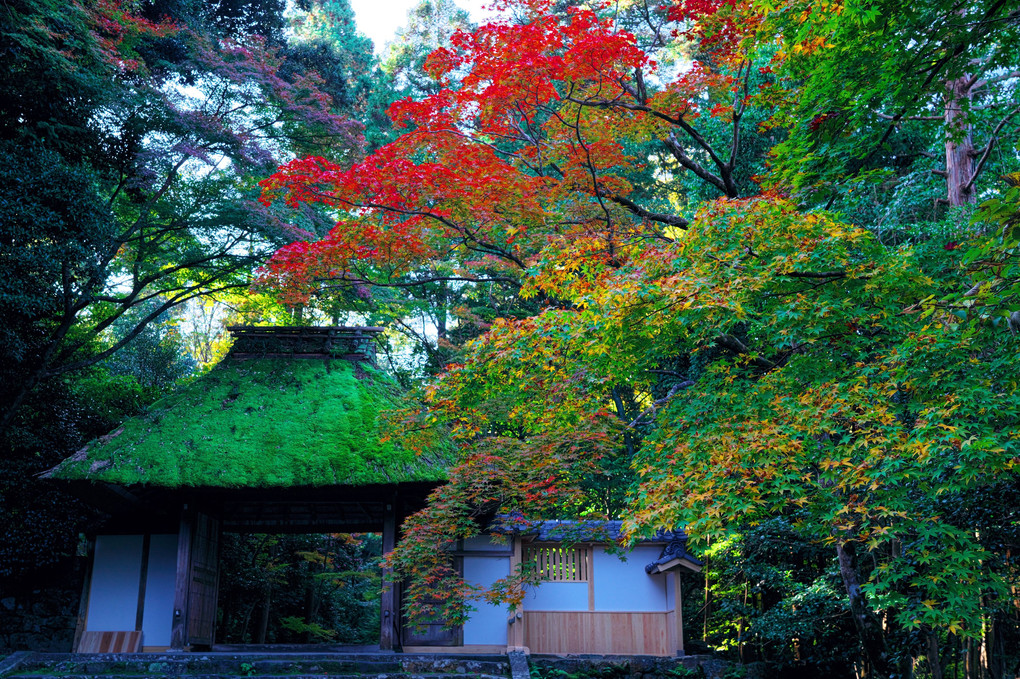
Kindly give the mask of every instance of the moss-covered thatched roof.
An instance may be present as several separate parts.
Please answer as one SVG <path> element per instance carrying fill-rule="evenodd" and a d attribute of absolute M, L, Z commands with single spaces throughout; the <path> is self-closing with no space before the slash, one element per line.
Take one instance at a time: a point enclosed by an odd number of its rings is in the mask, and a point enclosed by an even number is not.
<path fill-rule="evenodd" d="M 208 373 L 151 406 L 145 414 L 129 420 L 114 432 L 93 442 L 49 472 L 49 478 L 100 481 L 121 485 L 146 485 L 168 487 L 274 487 L 384 484 L 401 482 L 445 480 L 445 455 L 440 451 L 423 457 L 380 439 L 377 413 L 400 403 L 399 391 L 392 381 L 371 366 L 340 360 L 277 358 L 227 359 Z"/>

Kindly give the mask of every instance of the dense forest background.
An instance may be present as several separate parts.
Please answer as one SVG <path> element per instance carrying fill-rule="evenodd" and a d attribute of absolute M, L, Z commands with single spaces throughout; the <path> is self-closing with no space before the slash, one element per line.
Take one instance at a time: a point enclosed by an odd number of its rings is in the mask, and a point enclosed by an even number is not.
<path fill-rule="evenodd" d="M 526 518 L 577 516 L 624 518 L 632 536 L 684 525 L 707 563 L 703 578 L 687 582 L 685 619 L 693 646 L 790 675 L 1008 677 L 1020 670 L 1020 490 L 1016 469 L 1020 454 L 1020 227 L 1020 12 L 1004 0 L 851 3 L 801 0 L 503 1 L 501 19 L 477 28 L 451 1 L 426 0 L 411 12 L 397 42 L 378 53 L 357 31 L 346 0 L 98 1 L 13 0 L 0 7 L 0 273 L 0 598 L 8 610 L 74 572 L 80 537 L 103 517 L 35 476 L 215 363 L 227 350 L 224 328 L 232 323 L 382 325 L 381 363 L 421 404 L 390 421 L 412 448 L 453 436 L 462 451 L 448 483 L 410 523 L 392 563 L 410 582 L 409 614 L 455 618 L 472 597 L 514 602 L 530 574 L 522 573 L 485 595 L 467 587 L 445 559 L 444 540 L 470 536 L 495 514 Z M 233 585 L 224 592 L 222 630 L 239 640 L 370 642 L 378 546 L 370 536 L 249 537 L 228 545 Z M 429 591 L 437 586 L 452 594 L 439 609 Z"/>

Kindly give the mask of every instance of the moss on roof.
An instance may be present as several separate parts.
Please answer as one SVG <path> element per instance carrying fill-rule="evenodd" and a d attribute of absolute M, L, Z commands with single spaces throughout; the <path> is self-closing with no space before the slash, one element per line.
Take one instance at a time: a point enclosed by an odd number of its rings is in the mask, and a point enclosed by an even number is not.
<path fill-rule="evenodd" d="M 444 451 L 421 456 L 380 439 L 377 412 L 400 404 L 399 390 L 390 378 L 370 367 L 339 360 L 282 359 L 227 359 L 205 375 L 151 406 L 144 415 L 130 419 L 112 433 L 93 442 L 49 472 L 49 478 L 100 481 L 123 485 L 147 485 L 169 487 L 273 487 L 382 484 L 400 482 L 445 480 Z"/>

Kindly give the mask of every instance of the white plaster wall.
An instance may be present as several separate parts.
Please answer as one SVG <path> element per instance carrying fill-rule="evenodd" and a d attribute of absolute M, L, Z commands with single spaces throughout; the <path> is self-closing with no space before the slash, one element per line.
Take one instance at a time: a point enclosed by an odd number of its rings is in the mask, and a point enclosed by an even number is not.
<path fill-rule="evenodd" d="M 476 644 L 503 645 L 507 644 L 507 609 L 501 605 L 491 605 L 483 601 L 476 601 L 472 604 L 477 608 L 470 616 L 463 629 L 463 643 L 467 645 Z M 487 588 L 497 580 L 509 575 L 510 561 L 508 557 L 487 557 L 464 555 L 463 560 L 464 578 L 467 583 Z M 501 548 L 506 549 L 506 545 L 500 545 Z"/>
<path fill-rule="evenodd" d="M 611 611 L 650 612 L 671 610 L 671 606 L 668 599 L 666 582 L 669 578 L 662 575 L 647 575 L 643 566 L 659 558 L 662 546 L 640 545 L 625 555 L 626 561 L 621 560 L 618 555 L 608 553 L 604 547 L 596 546 L 593 551 L 594 597 L 594 610 L 599 611 Z"/>
<path fill-rule="evenodd" d="M 675 582 L 677 575 L 675 571 L 651 577 L 655 578 L 660 578 L 665 581 L 666 593 L 666 603 L 667 609 L 671 610 L 675 608 L 675 595 L 674 591 Z"/>
<path fill-rule="evenodd" d="M 87 631 L 130 631 L 135 630 L 141 570 L 143 535 L 99 535 L 96 540 L 86 626 Z"/>
<path fill-rule="evenodd" d="M 588 582 L 544 582 L 526 592 L 523 604 L 524 611 L 588 611 Z"/>
<path fill-rule="evenodd" d="M 147 572 L 142 629 L 143 633 L 143 646 L 170 646 L 175 590 L 178 537 L 175 533 L 165 535 L 152 535 L 150 539 L 149 559 Z"/>

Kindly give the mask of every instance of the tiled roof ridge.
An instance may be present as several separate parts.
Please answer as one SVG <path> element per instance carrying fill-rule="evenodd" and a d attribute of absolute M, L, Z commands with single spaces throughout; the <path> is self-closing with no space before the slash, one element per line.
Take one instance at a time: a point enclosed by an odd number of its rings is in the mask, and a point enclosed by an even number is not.
<path fill-rule="evenodd" d="M 497 515 L 489 528 L 489 532 L 500 533 L 516 532 L 525 535 L 535 535 L 537 541 L 586 542 L 622 542 L 623 521 L 602 519 L 555 519 L 529 520 L 516 513 Z M 686 540 L 686 534 L 680 529 L 658 529 L 653 536 L 640 538 L 638 542 L 669 542 L 675 539 Z"/>

